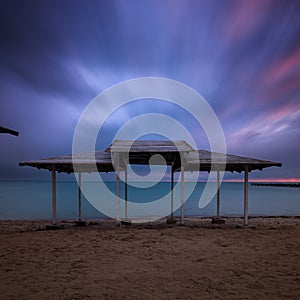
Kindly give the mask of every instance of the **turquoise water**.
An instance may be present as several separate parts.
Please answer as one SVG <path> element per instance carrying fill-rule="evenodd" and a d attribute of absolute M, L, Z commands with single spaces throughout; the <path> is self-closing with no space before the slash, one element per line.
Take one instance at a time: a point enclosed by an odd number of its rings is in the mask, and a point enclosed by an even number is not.
<path fill-rule="evenodd" d="M 51 203 L 51 182 L 0 182 L 0 219 L 30 219 L 34 220 L 43 219 L 50 219 L 52 210 Z M 261 186 L 263 187 L 249 185 L 249 215 L 265 215 L 269 216 L 276 215 L 300 215 L 300 189 L 296 188 Z M 57 215 L 59 219 L 76 219 L 78 216 L 77 199 L 78 195 L 77 184 L 74 182 L 57 182 Z M 222 183 L 221 188 L 221 215 L 243 215 L 243 183 Z M 216 199 L 213 199 L 208 205 L 201 209 L 198 206 L 199 199 L 202 193 L 205 183 L 197 183 L 196 187 L 194 191 L 187 200 L 185 204 L 185 216 L 208 216 L 215 215 L 216 209 Z M 130 187 L 128 191 L 129 201 L 136 202 L 146 202 L 153 201 L 169 192 L 170 190 L 170 183 L 164 182 L 158 184 L 152 188 L 145 189 Z M 107 216 L 96 210 L 83 196 L 82 203 L 82 215 L 84 219 L 104 218 Z M 115 191 L 115 182 L 108 182 L 107 185 L 111 191 Z M 124 195 L 124 186 L 121 184 L 121 195 Z M 174 214 L 180 216 L 179 208 Z M 133 217 L 141 217 L 138 215 L 130 215 Z M 98 189 L 99 197 L 101 197 L 101 193 Z M 129 215 L 130 213 L 130 202 L 129 204 Z M 148 212 L 144 212 L 145 217 Z M 113 197 L 112 201 L 116 201 Z"/>

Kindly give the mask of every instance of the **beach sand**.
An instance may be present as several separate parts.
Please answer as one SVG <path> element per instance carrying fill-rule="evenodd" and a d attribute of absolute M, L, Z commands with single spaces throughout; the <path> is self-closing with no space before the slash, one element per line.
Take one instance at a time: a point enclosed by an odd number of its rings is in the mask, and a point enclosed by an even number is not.
<path fill-rule="evenodd" d="M 289 218 L 250 218 L 248 227 L 242 227 L 243 220 L 239 218 L 226 218 L 226 224 L 219 225 L 211 224 L 209 219 L 187 219 L 185 226 L 169 225 L 161 223 L 117 227 L 115 221 L 94 222 L 88 227 L 75 227 L 71 222 L 64 222 L 65 228 L 61 230 L 44 230 L 47 221 L 0 221 L 0 299 L 7 299 L 300 299 L 300 261 L 299 257 L 300 227 L 300 217 Z"/>

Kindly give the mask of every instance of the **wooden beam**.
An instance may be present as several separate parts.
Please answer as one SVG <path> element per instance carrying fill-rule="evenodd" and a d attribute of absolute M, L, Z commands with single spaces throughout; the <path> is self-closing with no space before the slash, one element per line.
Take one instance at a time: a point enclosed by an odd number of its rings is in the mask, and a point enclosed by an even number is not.
<path fill-rule="evenodd" d="M 78 175 L 78 220 L 81 221 L 82 219 L 82 209 L 81 194 L 81 172 L 79 172 Z"/>
<path fill-rule="evenodd" d="M 174 216 L 173 217 L 174 203 L 174 162 L 172 162 L 171 169 L 171 212 L 170 216 L 172 220 Z"/>
<path fill-rule="evenodd" d="M 184 222 L 184 165 L 182 162 L 181 167 L 181 223 L 183 226 Z"/>
<path fill-rule="evenodd" d="M 245 166 L 244 175 L 244 225 L 247 226 L 248 224 L 248 165 Z"/>
<path fill-rule="evenodd" d="M 116 171 L 116 198 L 117 202 L 116 207 L 116 219 L 119 220 L 120 220 L 120 177 L 119 160 L 119 156 L 120 155 L 116 154 L 116 159 L 115 163 Z"/>
<path fill-rule="evenodd" d="M 128 216 L 128 177 L 127 170 L 127 166 L 126 164 L 125 171 L 125 218 L 129 217 Z"/>
<path fill-rule="evenodd" d="M 52 166 L 52 220 L 54 225 L 56 225 L 56 193 L 56 167 L 54 163 Z"/>
<path fill-rule="evenodd" d="M 220 171 L 217 171 L 217 217 L 221 216 L 220 215 Z"/>

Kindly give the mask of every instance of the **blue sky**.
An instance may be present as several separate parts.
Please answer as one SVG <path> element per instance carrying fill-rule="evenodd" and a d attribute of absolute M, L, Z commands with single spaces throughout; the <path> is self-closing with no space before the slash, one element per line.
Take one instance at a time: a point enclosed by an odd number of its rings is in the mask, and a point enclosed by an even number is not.
<path fill-rule="evenodd" d="M 229 153 L 283 162 L 283 168 L 274 168 L 251 174 L 251 178 L 300 178 L 300 20 L 300 1 L 255 0 L 247 1 L 55 1 L 4 1 L 0 5 L 0 100 L 0 125 L 20 131 L 20 137 L 1 135 L 0 179 L 47 178 L 47 173 L 28 168 L 19 168 L 17 162 L 71 153 L 73 133 L 79 117 L 90 101 L 102 91 L 116 83 L 138 77 L 151 76 L 165 77 L 185 83 L 201 94 L 213 108 L 223 127 Z M 103 149 L 111 142 L 116 131 L 127 120 L 140 114 L 152 112 L 165 113 L 185 123 L 186 119 L 179 109 L 147 100 L 125 107 L 114 113 L 99 137 L 99 147 Z M 208 149 L 205 141 L 197 137 L 197 124 L 188 124 L 199 148 Z M 235 175 L 229 175 L 229 179 L 241 178 Z"/>

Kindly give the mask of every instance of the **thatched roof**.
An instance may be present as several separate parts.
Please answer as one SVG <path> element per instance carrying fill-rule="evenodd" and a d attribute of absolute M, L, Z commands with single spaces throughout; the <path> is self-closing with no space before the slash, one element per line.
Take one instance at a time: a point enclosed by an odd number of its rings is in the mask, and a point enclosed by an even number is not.
<path fill-rule="evenodd" d="M 185 171 L 208 171 L 221 169 L 226 164 L 225 171 L 238 172 L 242 172 L 247 165 L 249 171 L 256 170 L 261 170 L 268 167 L 274 166 L 281 167 L 281 163 L 227 154 L 218 153 L 214 153 L 204 150 L 194 150 L 189 144 L 184 141 L 133 141 L 125 141 L 117 140 L 104 151 L 100 151 L 78 154 L 73 157 L 69 155 L 19 163 L 20 166 L 31 166 L 40 169 L 45 169 L 52 170 L 53 164 L 58 172 L 70 173 L 74 172 L 73 163 L 80 166 L 80 170 L 83 172 L 93 171 L 93 167 L 96 165 L 99 172 L 110 172 L 114 171 L 111 154 L 116 153 L 122 158 L 128 152 L 130 164 L 148 164 L 150 157 L 154 154 L 159 154 L 163 156 L 168 165 L 174 164 L 175 171 L 179 171 L 181 164 L 181 153 L 184 153 Z"/>

